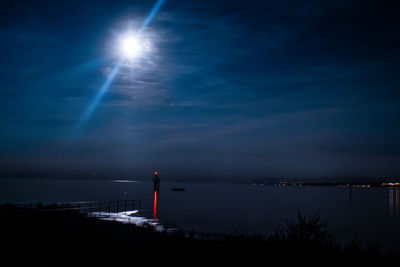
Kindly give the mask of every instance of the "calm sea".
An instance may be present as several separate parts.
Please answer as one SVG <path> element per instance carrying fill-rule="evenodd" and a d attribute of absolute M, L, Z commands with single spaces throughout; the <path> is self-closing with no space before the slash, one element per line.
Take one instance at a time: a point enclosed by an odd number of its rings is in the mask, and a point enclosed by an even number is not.
<path fill-rule="evenodd" d="M 132 181 L 94 181 L 14 179 L 0 179 L 0 202 L 27 203 L 53 203 L 59 201 L 101 201 L 135 199 L 142 199 L 142 214 L 148 217 L 156 216 L 161 224 L 171 224 L 183 229 L 213 234 L 240 233 L 248 232 L 253 233 L 270 233 L 278 229 L 284 228 L 286 220 L 296 218 L 298 211 L 309 216 L 319 210 L 322 218 L 328 222 L 329 229 L 344 242 L 348 242 L 355 238 L 363 242 L 378 241 L 385 248 L 389 250 L 399 250 L 400 230 L 400 188 L 355 188 L 351 189 L 342 187 L 305 186 L 299 187 L 283 186 L 253 186 L 242 184 L 171 183 L 167 182 L 161 182 L 160 191 L 157 196 L 157 207 L 154 211 L 154 194 L 152 182 Z M 171 191 L 173 187 L 186 188 L 184 192 Z"/>

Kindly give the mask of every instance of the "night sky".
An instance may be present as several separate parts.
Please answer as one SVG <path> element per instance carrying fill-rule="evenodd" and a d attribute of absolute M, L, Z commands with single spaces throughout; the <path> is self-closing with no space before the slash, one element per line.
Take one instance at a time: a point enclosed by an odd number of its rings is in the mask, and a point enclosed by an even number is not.
<path fill-rule="evenodd" d="M 400 1 L 160 1 L 161 6 L 151 19 L 151 11 L 157 1 L 12 1 L 0 2 L 0 177 L 84 178 L 151 178 L 153 169 L 158 169 L 162 178 L 182 180 L 221 180 L 275 177 L 370 176 L 384 177 L 400 175 L 400 77 L 399 73 L 400 47 Z M 134 62 L 123 63 L 96 106 L 93 102 L 120 60 L 116 52 L 116 39 L 126 31 L 138 31 L 142 26 L 146 49 Z M 92 104 L 93 110 L 89 115 L 87 110 Z"/>

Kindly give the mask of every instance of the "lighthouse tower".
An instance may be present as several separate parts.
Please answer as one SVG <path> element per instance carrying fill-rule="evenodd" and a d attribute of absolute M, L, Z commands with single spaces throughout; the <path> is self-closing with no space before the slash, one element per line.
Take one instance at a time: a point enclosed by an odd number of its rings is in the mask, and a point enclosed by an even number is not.
<path fill-rule="evenodd" d="M 158 171 L 156 171 L 158 170 L 154 171 L 154 179 L 153 177 L 154 183 L 154 191 L 157 191 L 158 193 L 159 189 L 159 184 L 160 180 L 158 176 Z"/>

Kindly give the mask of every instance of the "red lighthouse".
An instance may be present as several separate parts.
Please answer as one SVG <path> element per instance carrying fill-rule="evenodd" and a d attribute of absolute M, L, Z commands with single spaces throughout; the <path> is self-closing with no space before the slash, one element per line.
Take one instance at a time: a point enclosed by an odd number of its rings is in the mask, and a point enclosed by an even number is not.
<path fill-rule="evenodd" d="M 158 176 L 158 171 L 156 171 L 158 170 L 154 171 L 154 179 L 153 177 L 154 183 L 154 190 L 158 192 L 159 190 L 159 184 L 160 180 Z"/>

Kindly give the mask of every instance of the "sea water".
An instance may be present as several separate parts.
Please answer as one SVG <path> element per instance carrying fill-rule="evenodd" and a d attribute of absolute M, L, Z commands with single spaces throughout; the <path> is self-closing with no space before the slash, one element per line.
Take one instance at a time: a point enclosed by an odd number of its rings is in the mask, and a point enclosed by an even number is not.
<path fill-rule="evenodd" d="M 100 201 L 140 199 L 142 204 L 141 215 L 153 219 L 157 219 L 161 225 L 172 225 L 184 230 L 212 234 L 257 233 L 272 233 L 279 229 L 284 229 L 287 220 L 296 219 L 298 213 L 308 216 L 320 211 L 321 219 L 327 221 L 329 229 L 344 243 L 349 242 L 355 239 L 367 243 L 371 241 L 378 242 L 389 251 L 399 249 L 398 241 L 400 237 L 400 188 L 386 188 L 381 187 L 357 188 L 326 186 L 253 186 L 246 184 L 179 183 L 161 182 L 159 192 L 154 193 L 152 181 L 116 180 L 112 181 L 92 180 L 10 179 L 0 179 L 0 203 L 8 202 L 21 204 L 42 202 L 47 203 L 81 201 Z M 186 189 L 182 192 L 176 192 L 171 189 L 176 187 Z"/>

